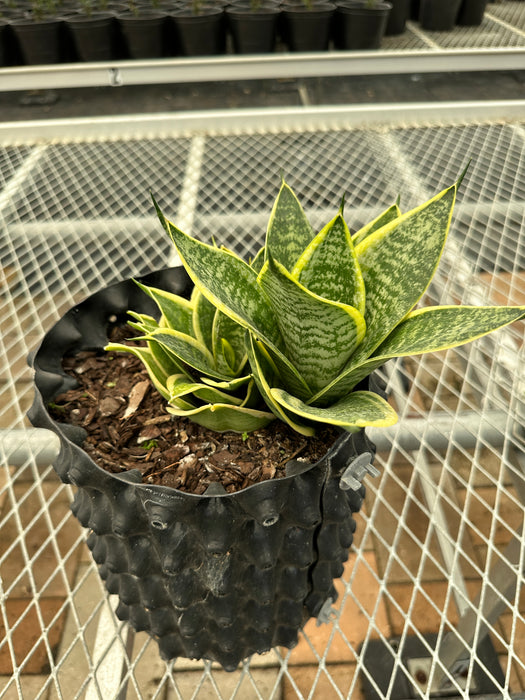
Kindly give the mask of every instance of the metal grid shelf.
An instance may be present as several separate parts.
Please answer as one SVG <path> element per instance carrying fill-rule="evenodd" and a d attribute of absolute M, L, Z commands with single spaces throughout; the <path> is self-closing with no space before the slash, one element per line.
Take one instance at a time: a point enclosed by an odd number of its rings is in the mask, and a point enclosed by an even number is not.
<path fill-rule="evenodd" d="M 250 79 L 323 76 L 329 75 L 391 74 L 413 72 L 466 71 L 523 69 L 525 65 L 525 7 L 522 0 L 502 0 L 502 2 L 489 5 L 480 27 L 457 27 L 451 32 L 431 32 L 423 30 L 417 22 L 408 22 L 406 30 L 401 36 L 385 37 L 381 50 L 361 52 L 343 52 L 333 51 L 309 54 L 297 54 L 280 51 L 275 54 L 255 56 L 219 56 L 208 58 L 186 58 L 139 61 L 117 61 L 109 63 L 85 63 L 44 66 L 28 66 L 0 69 L 0 86 L 3 91 L 54 88 L 151 84 Z"/>
<path fill-rule="evenodd" d="M 122 277 L 144 273 L 169 262 L 171 249 L 151 210 L 147 195 L 151 188 L 165 211 L 185 229 L 232 246 L 247 256 L 260 241 L 282 170 L 301 197 L 315 226 L 336 210 L 344 190 L 352 228 L 401 195 L 406 210 L 453 180 L 470 158 L 472 163 L 457 206 L 447 251 L 428 296 L 435 303 L 525 303 L 525 106 L 520 117 L 485 106 L 486 119 L 467 118 L 460 106 L 450 120 L 435 112 L 431 123 L 412 114 L 410 123 L 388 125 L 396 110 L 385 105 L 382 125 L 375 125 L 369 111 L 311 114 L 313 126 L 290 126 L 290 113 L 281 124 L 260 112 L 258 125 L 242 131 L 235 120 L 199 117 L 197 129 L 162 122 L 162 131 L 153 134 L 155 122 L 112 121 L 113 133 L 86 137 L 81 121 L 66 139 L 42 137 L 35 126 L 26 142 L 5 132 L 0 152 L 1 365 L 0 410 L 2 469 L 0 476 L 0 697 L 32 699 L 115 698 L 204 699 L 211 698 L 397 700 L 400 686 L 410 683 L 412 698 L 432 697 L 429 683 L 444 675 L 457 697 L 474 697 L 484 687 L 497 698 L 525 696 L 525 599 L 522 592 L 525 497 L 523 443 L 525 368 L 522 324 L 459 350 L 391 363 L 384 374 L 401 417 L 399 427 L 375 433 L 381 477 L 368 481 L 366 505 L 358 520 L 358 535 L 339 588 L 336 620 L 328 625 L 307 624 L 298 647 L 253 658 L 231 675 L 209 665 L 181 660 L 169 666 L 160 661 L 154 642 L 117 622 L 86 549 L 85 536 L 68 510 L 73 489 L 60 483 L 49 465 L 55 448 L 45 433 L 28 429 L 24 414 L 33 396 L 25 356 L 62 312 L 84 296 Z M 394 673 L 379 677 L 373 659 L 384 658 Z M 486 630 L 490 641 L 490 660 L 481 641 Z M 416 644 L 415 660 L 406 654 Z"/>

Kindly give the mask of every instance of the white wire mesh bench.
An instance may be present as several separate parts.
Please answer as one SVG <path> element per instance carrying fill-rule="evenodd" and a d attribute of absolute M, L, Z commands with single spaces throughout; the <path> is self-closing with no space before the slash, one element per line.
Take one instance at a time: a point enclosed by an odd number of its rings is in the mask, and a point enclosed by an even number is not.
<path fill-rule="evenodd" d="M 525 686 L 525 601 L 523 597 L 523 522 L 525 498 L 523 476 L 524 360 L 522 324 L 460 350 L 390 364 L 384 372 L 401 417 L 399 427 L 375 435 L 381 477 L 367 481 L 367 504 L 358 519 L 358 537 L 342 579 L 335 622 L 321 627 L 309 623 L 296 650 L 277 650 L 251 660 L 231 675 L 207 664 L 179 660 L 172 666 L 160 661 L 155 643 L 117 621 L 86 549 L 85 536 L 68 510 L 73 488 L 61 484 L 50 466 L 56 448 L 47 434 L 28 428 L 24 415 L 33 395 L 24 357 L 65 309 L 108 283 L 166 265 L 172 251 L 150 208 L 150 189 L 165 211 L 184 228 L 209 240 L 210 235 L 247 256 L 261 239 L 281 170 L 300 194 L 314 225 L 326 219 L 346 190 L 352 228 L 403 193 L 403 209 L 422 201 L 457 176 L 469 158 L 472 164 L 457 205 L 448 250 L 428 295 L 434 303 L 525 303 L 525 104 L 395 106 L 196 114 L 0 126 L 1 392 L 0 571 L 0 698 L 46 698 L 281 698 L 379 698 L 430 697 L 443 679 L 458 697 L 523 697 Z"/>

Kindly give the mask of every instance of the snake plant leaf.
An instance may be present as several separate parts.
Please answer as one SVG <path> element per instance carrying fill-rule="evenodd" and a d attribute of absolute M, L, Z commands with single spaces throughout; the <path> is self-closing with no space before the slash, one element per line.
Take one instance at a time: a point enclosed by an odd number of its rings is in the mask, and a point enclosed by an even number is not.
<path fill-rule="evenodd" d="M 250 376 L 250 380 L 246 388 L 246 394 L 244 399 L 241 405 L 248 408 L 260 408 L 262 398 L 256 384 L 252 374 Z"/>
<path fill-rule="evenodd" d="M 363 315 L 365 310 L 365 287 L 355 252 L 350 233 L 341 211 L 317 235 L 302 253 L 292 272 L 292 276 L 311 292 L 325 298 L 346 304 L 355 308 Z"/>
<path fill-rule="evenodd" d="M 167 323 L 167 327 L 185 334 L 191 335 L 193 331 L 193 308 L 191 303 L 186 299 L 180 296 L 167 291 L 147 286 L 135 280 L 136 285 L 141 289 L 156 302 L 157 305 Z"/>
<path fill-rule="evenodd" d="M 275 348 L 265 344 L 265 350 L 272 363 L 275 368 L 278 375 L 281 379 L 281 384 L 285 386 L 295 395 L 307 401 L 312 395 L 312 390 L 306 383 L 304 379 L 296 368 L 284 353 Z"/>
<path fill-rule="evenodd" d="M 166 384 L 166 388 L 169 393 L 170 401 L 190 394 L 207 403 L 219 403 L 237 405 L 242 405 L 243 399 L 219 390 L 203 383 L 196 382 L 189 380 L 187 376 L 182 374 L 175 374 L 167 378 Z"/>
<path fill-rule="evenodd" d="M 129 325 L 137 330 L 142 333 L 146 333 L 154 330 L 159 327 L 159 322 L 153 317 L 149 315 L 136 313 L 132 311 L 128 311 L 128 315 L 132 317 L 136 321 L 129 321 L 128 324 Z"/>
<path fill-rule="evenodd" d="M 525 306 L 484 306 L 450 305 L 444 306 L 426 307 L 412 311 L 392 332 L 378 348 L 374 354 L 385 357 L 394 357 L 419 354 L 444 350 L 465 344 L 491 333 L 525 317 Z"/>
<path fill-rule="evenodd" d="M 456 194 L 456 183 L 420 206 L 390 222 L 365 238 L 356 248 L 357 258 L 362 272 L 366 290 L 365 320 L 367 325 L 366 337 L 352 360 L 352 364 L 359 364 L 371 354 L 416 304 L 428 287 L 438 265 L 448 233 Z"/>
<path fill-rule="evenodd" d="M 389 207 L 372 221 L 368 223 L 364 226 L 352 236 L 354 246 L 356 246 L 364 240 L 364 239 L 377 230 L 402 215 L 397 202 Z"/>
<path fill-rule="evenodd" d="M 144 337 L 145 340 L 159 343 L 163 348 L 172 353 L 183 362 L 199 372 L 199 373 L 206 374 L 221 380 L 228 380 L 229 376 L 222 373 L 216 370 L 213 355 L 199 341 L 192 337 L 170 329 L 160 329 L 155 331 L 149 336 Z"/>
<path fill-rule="evenodd" d="M 353 307 L 322 298 L 314 294 L 298 283 L 284 267 L 270 256 L 267 260 L 259 277 L 260 283 L 271 301 L 287 351 L 287 355 L 313 393 L 324 387 L 339 373 L 363 338 L 365 333 L 365 322 L 359 311 Z"/>
<path fill-rule="evenodd" d="M 312 426 L 303 424 L 291 417 L 285 409 L 272 397 L 270 384 L 275 379 L 276 369 L 263 344 L 255 339 L 250 333 L 249 335 L 247 345 L 249 363 L 253 373 L 254 379 L 258 389 L 266 404 L 277 418 L 286 423 L 297 432 L 305 436 L 311 436 L 316 432 Z"/>
<path fill-rule="evenodd" d="M 172 373 L 185 372 L 187 368 L 185 367 L 183 362 L 172 353 L 167 351 L 157 342 L 148 341 L 147 346 L 153 357 L 159 366 L 162 367 L 167 377 Z M 128 311 L 128 314 L 137 320 L 136 322 L 128 321 L 128 325 L 141 333 L 143 337 L 150 335 L 161 327 L 157 321 L 152 317 L 141 314 L 137 314 L 132 311 Z"/>
<path fill-rule="evenodd" d="M 200 381 L 218 389 L 226 391 L 236 391 L 251 380 L 251 374 L 240 377 L 235 377 L 228 380 L 217 380 L 207 376 L 201 376 Z"/>
<path fill-rule="evenodd" d="M 119 343 L 110 343 L 105 346 L 105 350 L 111 352 L 127 352 L 132 354 L 141 360 L 145 367 L 151 380 L 153 385 L 165 400 L 169 400 L 169 393 L 166 388 L 167 375 L 162 367 L 156 360 L 148 347 L 140 346 L 132 346 Z"/>
<path fill-rule="evenodd" d="M 348 392 L 363 379 L 390 359 L 401 357 L 445 350 L 463 345 L 495 331 L 525 317 L 525 307 L 471 306 L 451 306 L 426 307 L 412 311 L 391 333 L 368 360 L 357 366 L 352 365 L 337 380 L 313 397 L 312 402 L 328 402 L 336 397 Z"/>
<path fill-rule="evenodd" d="M 156 362 L 163 367 L 168 376 L 172 374 L 181 373 L 187 373 L 189 369 L 187 365 L 178 358 L 175 354 L 169 351 L 158 342 L 148 341 L 147 345 Z"/>
<path fill-rule="evenodd" d="M 261 270 L 265 260 L 265 247 L 263 246 L 257 253 L 254 258 L 250 261 L 250 265 L 254 271 L 258 274 Z"/>
<path fill-rule="evenodd" d="M 181 231 L 170 222 L 164 219 L 167 229 L 187 271 L 196 286 L 218 309 L 235 320 L 239 324 L 266 339 L 272 344 L 279 345 L 279 333 L 267 298 L 257 281 L 257 273 L 246 263 L 234 253 L 197 241 Z"/>
<path fill-rule="evenodd" d="M 273 388 L 271 392 L 272 397 L 283 407 L 304 419 L 309 419 L 319 423 L 325 423 L 342 427 L 346 430 L 351 432 L 368 426 L 373 427 L 385 427 L 393 425 L 397 422 L 398 417 L 394 409 L 381 397 L 374 393 L 366 391 L 357 391 L 349 394 L 326 408 L 321 408 L 303 403 L 298 399 L 281 389 Z"/>
<path fill-rule="evenodd" d="M 215 315 L 217 311 L 216 307 L 202 294 L 198 288 L 194 286 L 191 299 L 194 308 L 193 317 L 193 335 L 198 340 L 207 348 L 211 350 L 213 346 L 213 326 Z"/>
<path fill-rule="evenodd" d="M 308 220 L 302 207 L 293 191 L 283 180 L 271 213 L 266 234 L 265 259 L 271 256 L 290 272 L 294 267 L 301 254 L 314 237 L 315 233 Z"/>
<path fill-rule="evenodd" d="M 213 354 L 216 362 L 217 369 L 225 374 L 237 375 L 241 372 L 246 360 L 245 337 L 246 332 L 245 329 L 223 313 L 217 310 L 215 315 L 212 333 Z"/>
<path fill-rule="evenodd" d="M 219 432 L 231 431 L 240 433 L 249 432 L 265 427 L 276 418 L 272 413 L 244 407 L 224 404 L 205 404 L 207 405 L 186 410 L 171 406 L 165 408 L 170 414 L 189 418 L 194 422 L 206 428 Z"/>

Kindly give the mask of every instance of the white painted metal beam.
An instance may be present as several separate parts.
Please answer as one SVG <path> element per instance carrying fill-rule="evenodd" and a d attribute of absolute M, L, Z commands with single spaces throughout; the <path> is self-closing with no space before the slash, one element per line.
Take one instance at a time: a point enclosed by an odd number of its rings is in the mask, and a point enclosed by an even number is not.
<path fill-rule="evenodd" d="M 139 114 L 98 117 L 39 120 L 0 123 L 0 144 L 36 143 L 44 139 L 59 139 L 63 142 L 83 138 L 137 137 L 141 135 L 149 137 L 160 135 L 189 135 L 206 130 L 211 133 L 225 131 L 259 132 L 264 129 L 273 128 L 300 130 L 304 129 L 371 128 L 378 126 L 391 126 L 431 124 L 447 125 L 462 124 L 470 121 L 525 120 L 525 100 L 501 100 L 497 101 L 470 101 L 368 104 L 361 105 L 303 106 L 196 111 L 173 113 Z"/>
<path fill-rule="evenodd" d="M 307 53 L 279 53 L 267 55 L 233 55 L 192 58 L 159 59 L 47 65 L 0 68 L 0 85 L 2 91 L 15 91 L 47 88 L 51 89 L 102 86 L 114 87 L 134 85 L 198 82 L 356 75 L 400 74 L 415 73 L 520 70 L 525 64 L 525 50 L 522 46 L 490 49 L 447 49 L 359 51 L 339 51 Z"/>

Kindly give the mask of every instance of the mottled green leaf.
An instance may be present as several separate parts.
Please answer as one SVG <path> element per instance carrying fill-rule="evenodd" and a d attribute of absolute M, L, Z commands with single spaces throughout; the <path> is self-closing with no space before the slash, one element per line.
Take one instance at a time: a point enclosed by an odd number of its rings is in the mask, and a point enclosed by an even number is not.
<path fill-rule="evenodd" d="M 311 293 L 295 280 L 282 265 L 270 257 L 266 262 L 259 277 L 261 284 L 271 301 L 286 348 L 286 354 L 312 391 L 316 392 L 330 382 L 343 367 L 364 336 L 365 326 L 362 315 L 353 307 L 328 300 Z"/>
<path fill-rule="evenodd" d="M 441 351 L 468 343 L 525 317 L 525 307 L 440 306 L 423 308 L 411 312 L 394 330 L 377 349 L 371 357 L 358 366 L 352 366 L 328 387 L 312 400 L 326 402 L 349 391 L 364 378 L 391 358 Z"/>
<path fill-rule="evenodd" d="M 349 431 L 354 431 L 368 426 L 379 427 L 391 426 L 397 422 L 397 415 L 393 408 L 383 398 L 372 392 L 362 391 L 353 392 L 326 408 L 320 408 L 303 403 L 295 397 L 280 389 L 271 389 L 271 395 L 281 406 L 302 418 L 342 427 Z"/>
<path fill-rule="evenodd" d="M 275 416 L 292 427 L 297 432 L 305 436 L 309 436 L 313 435 L 315 431 L 311 426 L 302 424 L 291 417 L 271 395 L 271 386 L 276 379 L 276 369 L 262 344 L 254 339 L 251 333 L 247 345 L 249 361 L 258 390 L 268 406 Z"/>
<path fill-rule="evenodd" d="M 396 219 L 365 238 L 355 249 L 366 287 L 366 300 L 365 319 L 367 327 L 366 337 L 352 359 L 352 364 L 359 364 L 374 351 L 419 300 L 427 288 L 434 274 L 441 256 L 448 232 L 456 194 L 455 184 L 424 204 Z"/>
<path fill-rule="evenodd" d="M 262 403 L 262 397 L 258 389 L 252 374 L 250 380 L 246 389 L 246 394 L 244 399 L 241 405 L 248 408 L 259 408 Z"/>
<path fill-rule="evenodd" d="M 238 406 L 219 404 L 208 404 L 203 406 L 189 410 L 179 409 L 171 406 L 167 406 L 167 411 L 172 414 L 189 418 L 196 423 L 217 432 L 233 431 L 239 433 L 250 432 L 264 427 L 274 420 L 275 416 L 271 413 Z"/>
<path fill-rule="evenodd" d="M 400 216 L 402 215 L 397 202 L 389 207 L 372 221 L 368 223 L 353 235 L 352 239 L 355 247 L 371 234 L 383 226 L 389 223 Z"/>
<path fill-rule="evenodd" d="M 265 247 L 261 247 L 255 256 L 250 262 L 250 265 L 254 271 L 258 274 L 261 270 L 265 260 Z"/>
<path fill-rule="evenodd" d="M 284 266 L 286 270 L 291 271 L 304 250 L 314 237 L 315 233 L 306 217 L 303 209 L 296 196 L 289 186 L 283 181 L 278 195 L 273 207 L 269 220 L 266 237 L 266 259 L 270 256 Z"/>
<path fill-rule="evenodd" d="M 213 352 L 217 369 L 222 373 L 236 375 L 240 373 L 246 361 L 245 335 L 246 333 L 245 329 L 233 320 L 218 310 L 215 315 L 212 334 Z"/>
<path fill-rule="evenodd" d="M 198 288 L 194 286 L 191 299 L 194 308 L 193 317 L 193 334 L 208 350 L 212 351 L 213 343 L 213 323 L 217 309 L 201 292 Z"/>
<path fill-rule="evenodd" d="M 292 393 L 298 396 L 304 400 L 308 400 L 312 395 L 312 391 L 298 371 L 296 367 L 291 363 L 289 358 L 282 352 L 270 347 L 265 344 L 265 350 L 276 369 L 277 373 L 281 380 L 280 385 L 284 386 Z"/>
<path fill-rule="evenodd" d="M 243 399 L 222 391 L 217 388 L 202 383 L 190 381 L 187 376 L 182 374 L 176 374 L 167 378 L 166 385 L 170 402 L 174 399 L 186 396 L 190 394 L 207 403 L 219 403 L 237 405 L 242 405 Z"/>
<path fill-rule="evenodd" d="M 180 358 L 156 341 L 148 341 L 147 344 L 151 353 L 159 365 L 163 367 L 168 376 L 175 373 L 187 373 L 189 368 Z"/>
<path fill-rule="evenodd" d="M 175 373 L 187 371 L 187 368 L 181 360 L 172 353 L 167 351 L 158 343 L 154 341 L 148 341 L 147 346 L 159 366 L 163 368 L 166 376 Z M 129 321 L 128 325 L 141 333 L 143 337 L 148 336 L 152 333 L 160 328 L 165 328 L 166 326 L 163 322 L 163 315 L 158 323 L 153 317 L 129 311 L 128 314 L 137 319 L 137 322 Z"/>
<path fill-rule="evenodd" d="M 145 339 L 157 342 L 167 350 L 173 353 L 185 363 L 199 372 L 223 380 L 228 380 L 228 376 L 216 370 L 212 354 L 198 341 L 191 336 L 186 335 L 170 329 L 159 329 Z"/>
<path fill-rule="evenodd" d="M 187 271 L 194 283 L 204 295 L 224 313 L 241 325 L 261 336 L 273 344 L 279 344 L 278 330 L 267 298 L 257 281 L 257 273 L 246 263 L 232 252 L 223 250 L 200 242 L 185 234 L 170 222 L 164 219 L 165 225 L 177 249 Z"/>
<path fill-rule="evenodd" d="M 334 219 L 327 224 L 306 248 L 300 257 L 292 272 L 292 276 L 310 291 L 319 296 L 354 307 L 363 315 L 365 310 L 365 288 L 349 230 L 340 211 Z"/>
<path fill-rule="evenodd" d="M 518 307 L 492 306 L 439 306 L 421 308 L 410 313 L 394 330 L 377 349 L 374 355 L 386 357 L 393 357 L 439 351 L 465 344 L 525 317 L 525 306 Z"/>
<path fill-rule="evenodd" d="M 245 384 L 250 381 L 252 375 L 246 375 L 242 377 L 237 377 L 226 380 L 217 380 L 207 376 L 201 376 L 199 380 L 211 386 L 222 390 L 229 391 L 236 391 Z"/>
<path fill-rule="evenodd" d="M 172 329 L 188 335 L 193 335 L 193 308 L 190 302 L 186 299 L 180 296 L 167 291 L 144 285 L 135 280 L 136 284 L 155 301 L 166 321 L 168 327 Z"/>
<path fill-rule="evenodd" d="M 134 321 L 129 321 L 128 325 L 142 333 L 147 333 L 159 327 L 159 322 L 153 317 L 149 315 L 136 313 L 133 311 L 128 311 L 128 315 L 135 319 Z"/>

